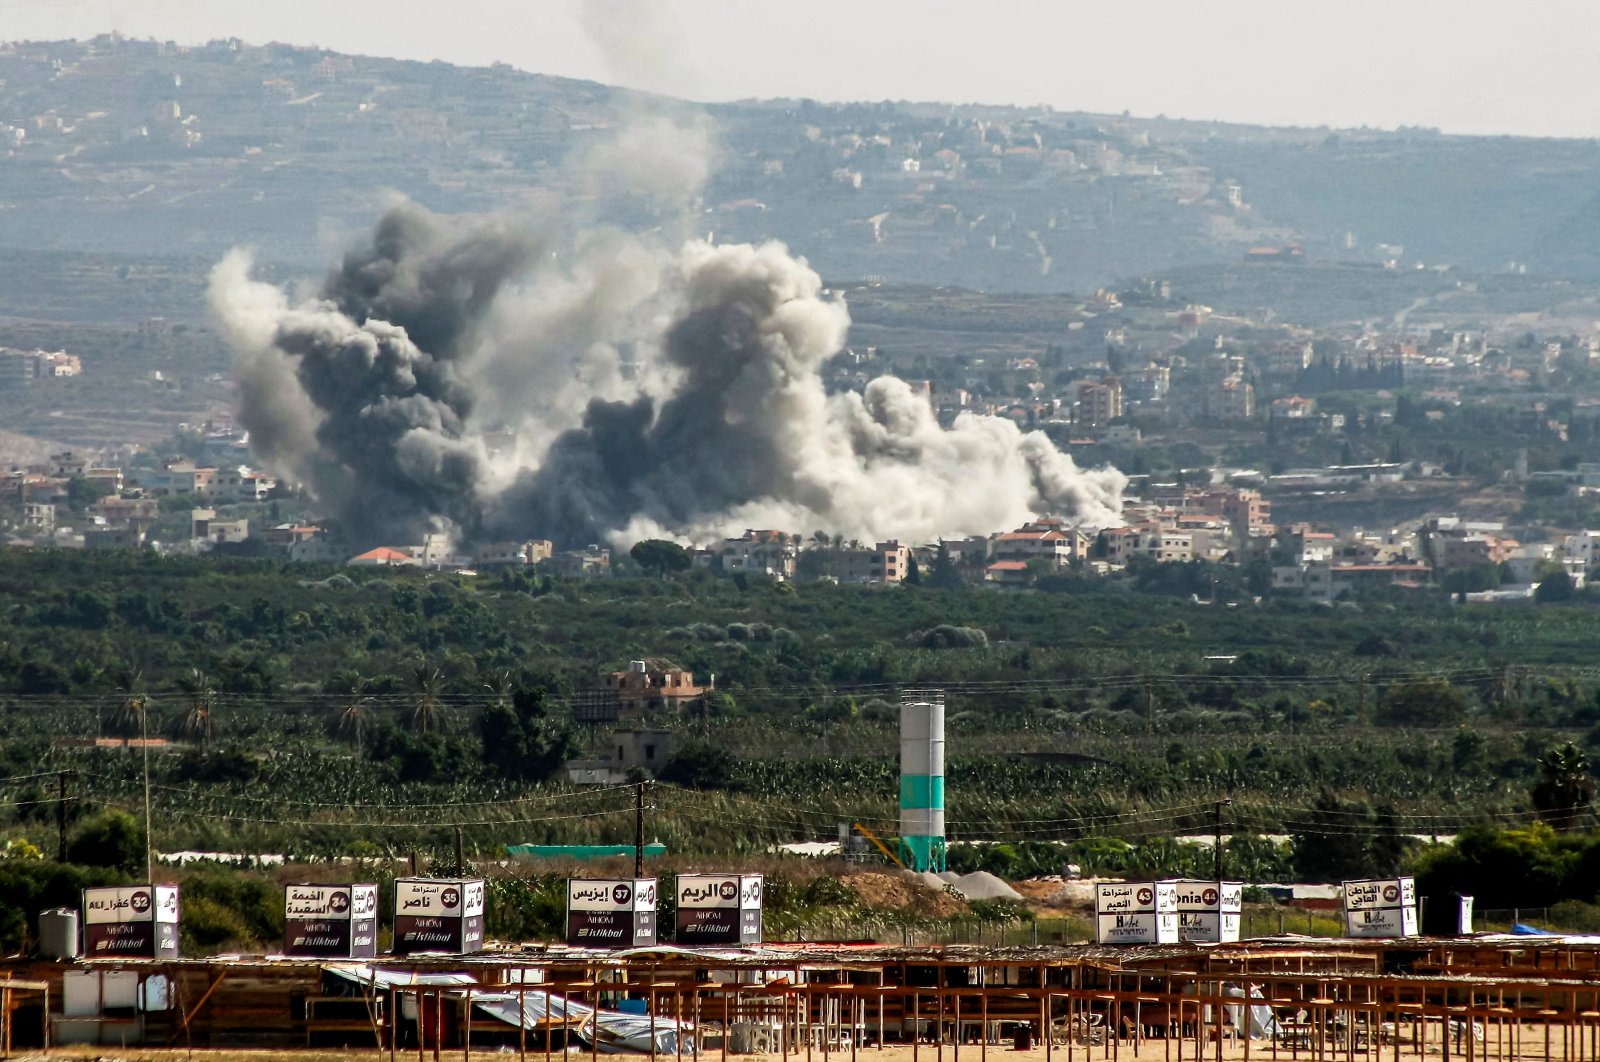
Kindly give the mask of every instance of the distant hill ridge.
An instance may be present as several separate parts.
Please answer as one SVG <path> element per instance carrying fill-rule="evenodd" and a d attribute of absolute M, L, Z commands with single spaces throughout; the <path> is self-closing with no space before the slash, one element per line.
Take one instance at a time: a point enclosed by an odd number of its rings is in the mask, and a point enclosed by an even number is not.
<path fill-rule="evenodd" d="M 1445 136 L 1431 130 L 1376 131 L 1288 128 L 933 103 L 826 104 L 782 99 L 707 106 L 717 125 L 721 162 L 706 188 L 704 228 L 721 240 L 784 239 L 828 276 L 1028 292 L 1088 291 L 1121 278 L 1190 266 L 1239 262 L 1252 246 L 1299 245 L 1308 261 L 1346 260 L 1600 278 L 1600 141 Z M 212 258 L 238 242 L 256 244 L 266 258 L 309 269 L 326 263 L 330 247 L 367 228 L 394 190 L 446 211 L 498 210 L 562 180 L 561 158 L 609 135 L 649 98 L 602 85 L 517 71 L 341 55 L 317 49 L 220 41 L 193 48 L 101 36 L 92 41 L 0 45 L 0 210 L 8 246 Z"/>

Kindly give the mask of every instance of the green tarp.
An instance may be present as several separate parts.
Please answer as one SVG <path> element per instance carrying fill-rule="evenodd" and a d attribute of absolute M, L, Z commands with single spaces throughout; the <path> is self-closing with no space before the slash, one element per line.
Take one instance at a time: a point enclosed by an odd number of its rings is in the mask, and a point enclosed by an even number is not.
<path fill-rule="evenodd" d="M 551 845 L 522 844 L 505 846 L 511 857 L 522 859 L 556 859 L 587 860 L 621 856 L 633 856 L 636 848 L 632 845 Z M 657 842 L 644 845 L 644 854 L 648 859 L 665 855 L 666 845 Z"/>

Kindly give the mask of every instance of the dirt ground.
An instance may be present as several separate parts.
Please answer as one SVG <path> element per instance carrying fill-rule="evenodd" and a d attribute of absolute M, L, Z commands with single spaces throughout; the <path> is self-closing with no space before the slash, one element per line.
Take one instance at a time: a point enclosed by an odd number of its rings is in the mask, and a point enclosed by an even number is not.
<path fill-rule="evenodd" d="M 1078 880 L 1070 881 L 1054 878 L 1040 878 L 1011 882 L 1012 887 L 1023 896 L 1023 902 L 1039 918 L 1089 917 L 1094 914 L 1095 898 L 1095 880 Z"/>
<path fill-rule="evenodd" d="M 946 892 L 933 890 L 905 877 L 886 873 L 863 872 L 846 875 L 842 881 L 856 892 L 864 904 L 870 907 L 912 911 L 922 916 L 942 918 L 965 913 L 968 909 L 967 904 Z"/>

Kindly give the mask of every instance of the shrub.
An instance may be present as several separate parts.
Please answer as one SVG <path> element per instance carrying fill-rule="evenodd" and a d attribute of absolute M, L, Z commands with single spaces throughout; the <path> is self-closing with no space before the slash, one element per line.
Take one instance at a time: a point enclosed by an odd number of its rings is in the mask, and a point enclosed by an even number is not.
<path fill-rule="evenodd" d="M 956 648 L 986 648 L 989 644 L 988 635 L 980 628 L 949 625 L 941 625 L 920 633 L 920 643 L 923 648 L 935 649 Z"/>
<path fill-rule="evenodd" d="M 108 868 L 131 872 L 144 866 L 146 853 L 144 829 L 131 814 L 117 810 L 107 810 L 82 821 L 69 840 L 67 854 L 70 862 L 95 867 Z"/>

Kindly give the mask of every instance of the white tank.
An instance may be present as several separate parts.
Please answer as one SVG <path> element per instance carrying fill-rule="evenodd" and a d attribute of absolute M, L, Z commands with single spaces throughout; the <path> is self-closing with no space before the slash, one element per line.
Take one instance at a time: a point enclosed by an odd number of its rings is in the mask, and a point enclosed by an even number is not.
<path fill-rule="evenodd" d="M 71 960 L 80 956 L 79 938 L 79 916 L 75 909 L 59 908 L 42 911 L 39 916 L 39 953 L 42 958 L 53 960 Z"/>

